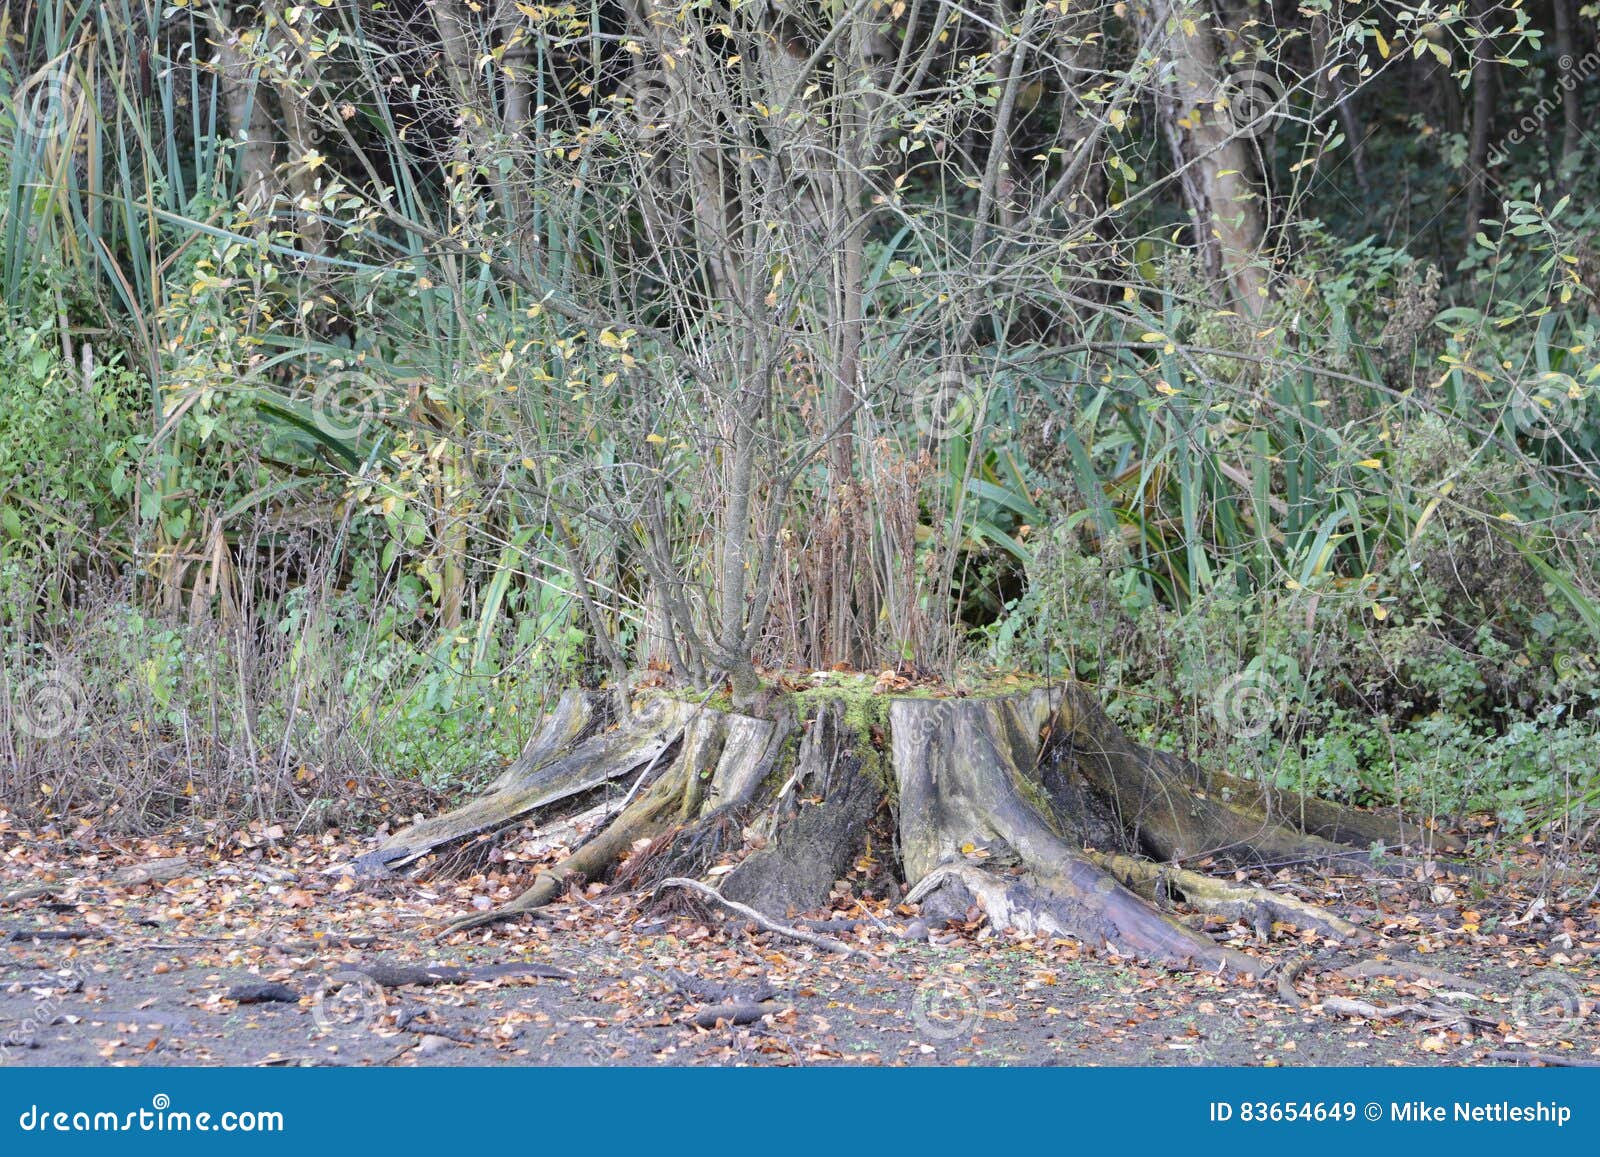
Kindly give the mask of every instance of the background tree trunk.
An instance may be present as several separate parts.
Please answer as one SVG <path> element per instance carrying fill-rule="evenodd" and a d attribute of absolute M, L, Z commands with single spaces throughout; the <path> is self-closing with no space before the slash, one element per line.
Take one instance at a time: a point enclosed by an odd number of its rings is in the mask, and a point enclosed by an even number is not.
<path fill-rule="evenodd" d="M 1179 0 L 1153 0 L 1137 8 L 1140 28 L 1154 35 L 1160 72 L 1157 78 L 1159 116 L 1190 212 L 1205 274 L 1225 288 L 1223 296 L 1249 317 L 1259 313 L 1268 298 L 1270 282 L 1265 245 L 1267 230 L 1260 172 L 1250 141 L 1230 113 L 1240 102 L 1228 103 L 1229 92 L 1208 14 L 1202 7 Z"/>

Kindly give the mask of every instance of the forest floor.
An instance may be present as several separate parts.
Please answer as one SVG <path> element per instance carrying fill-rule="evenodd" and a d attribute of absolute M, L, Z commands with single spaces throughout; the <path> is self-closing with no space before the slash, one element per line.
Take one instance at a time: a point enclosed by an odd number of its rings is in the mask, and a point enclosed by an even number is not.
<path fill-rule="evenodd" d="M 0 821 L 0 1065 L 727 1065 L 1384 1065 L 1600 1062 L 1600 902 L 1539 887 L 1548 859 L 1536 843 L 1516 850 L 1511 884 L 1486 886 L 1450 877 L 1404 880 L 1281 873 L 1256 880 L 1330 905 L 1376 938 L 1356 953 L 1276 927 L 1270 944 L 1242 925 L 1204 924 L 1210 933 L 1272 961 L 1310 960 L 1290 973 L 1296 1004 L 1274 978 L 1253 982 L 1151 968 L 1068 943 L 995 933 L 980 919 L 907 940 L 908 911 L 870 896 L 873 864 L 836 889 L 836 936 L 857 950 L 847 957 L 773 935 L 718 912 L 657 908 L 594 884 L 530 918 L 437 941 L 433 934 L 457 915 L 507 900 L 532 879 L 514 841 L 500 844 L 485 872 L 369 882 L 341 870 L 367 843 L 334 835 L 294 837 L 274 827 L 214 831 L 187 842 L 24 831 Z M 444 964 L 484 969 L 482 979 L 403 985 L 385 966 Z M 756 998 L 768 995 L 753 1023 L 695 1025 L 707 1004 Z M 1421 967 L 1423 975 L 1346 978 L 1335 971 L 1357 960 Z M 1335 996 L 1376 1005 L 1377 1016 L 1354 1015 Z"/>

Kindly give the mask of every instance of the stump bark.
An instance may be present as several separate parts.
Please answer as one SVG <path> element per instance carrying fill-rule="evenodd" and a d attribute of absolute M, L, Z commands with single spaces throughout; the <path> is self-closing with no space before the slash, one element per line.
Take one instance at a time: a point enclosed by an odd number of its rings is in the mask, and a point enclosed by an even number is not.
<path fill-rule="evenodd" d="M 884 697 L 846 691 L 776 698 L 768 719 L 658 694 L 621 723 L 607 724 L 598 698 L 575 692 L 564 698 L 520 758 L 479 800 L 394 834 L 357 862 L 361 871 L 382 874 L 412 865 L 432 851 L 525 820 L 548 828 L 581 810 L 597 829 L 561 863 L 541 872 L 518 899 L 495 911 L 467 916 L 446 931 L 463 929 L 537 909 L 577 882 L 604 878 L 625 861 L 616 882 L 643 886 L 672 877 L 700 877 L 720 862 L 739 861 L 716 875 L 722 897 L 778 919 L 826 906 L 834 883 L 848 873 L 877 831 L 876 857 L 890 860 L 926 918 L 959 917 L 977 906 L 996 927 L 1063 937 L 1165 965 L 1261 975 L 1269 966 L 1183 925 L 1158 906 L 1179 898 L 1199 911 L 1244 919 L 1265 932 L 1280 921 L 1346 941 L 1364 936 L 1340 917 L 1282 893 L 1224 881 L 1181 866 L 1196 861 L 1268 866 L 1296 863 L 1372 866 L 1374 841 L 1395 849 L 1422 830 L 1388 814 L 1359 812 L 1321 801 L 1308 808 L 1275 807 L 1269 795 L 1237 780 L 1216 784 L 1189 761 L 1133 743 L 1109 718 L 1086 687 L 1070 683 L 1008 694 Z"/>

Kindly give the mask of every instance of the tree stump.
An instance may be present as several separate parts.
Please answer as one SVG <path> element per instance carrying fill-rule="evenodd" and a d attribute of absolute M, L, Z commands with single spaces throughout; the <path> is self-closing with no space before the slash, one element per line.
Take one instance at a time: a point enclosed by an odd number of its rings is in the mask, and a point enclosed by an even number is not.
<path fill-rule="evenodd" d="M 1180 864 L 1204 857 L 1243 866 L 1311 863 L 1371 866 L 1373 851 L 1327 838 L 1330 833 L 1400 844 L 1406 830 L 1397 817 L 1320 802 L 1296 826 L 1294 809 L 1268 810 L 1235 780 L 1228 803 L 1200 769 L 1180 757 L 1144 748 L 1119 731 L 1084 686 L 1070 683 L 994 695 L 867 696 L 864 687 L 773 697 L 770 719 L 658 694 L 623 721 L 605 728 L 597 700 L 577 692 L 567 695 L 522 756 L 479 800 L 395 834 L 357 862 L 364 871 L 383 873 L 412 864 L 430 851 L 532 816 L 547 824 L 592 803 L 597 788 L 632 781 L 620 802 L 601 808 L 602 827 L 508 906 L 457 920 L 451 931 L 537 909 L 561 894 L 572 880 L 602 879 L 628 856 L 622 882 L 644 885 L 668 876 L 697 876 L 750 842 L 756 847 L 720 879 L 721 894 L 776 919 L 825 906 L 833 884 L 854 864 L 880 811 L 889 818 L 908 899 L 933 918 L 961 915 L 976 905 L 996 927 L 1069 938 L 1167 966 L 1262 974 L 1267 965 L 1180 924 L 1155 905 L 1175 895 L 1202 911 L 1253 920 L 1259 928 L 1281 920 L 1339 939 L 1360 939 L 1361 932 L 1335 915 L 1287 895 L 1205 876 Z"/>

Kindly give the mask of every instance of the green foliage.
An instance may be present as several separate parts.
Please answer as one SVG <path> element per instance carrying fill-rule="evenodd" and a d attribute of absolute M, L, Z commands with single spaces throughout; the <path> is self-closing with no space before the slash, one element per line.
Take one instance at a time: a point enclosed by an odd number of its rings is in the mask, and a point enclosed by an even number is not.
<path fill-rule="evenodd" d="M 90 542 L 108 532 L 124 533 L 141 444 L 137 409 L 142 382 L 115 362 L 65 363 L 55 320 L 36 321 L 13 313 L 0 336 L 0 544 L 0 558 L 23 563 L 37 576 L 58 566 L 80 564 Z"/>

